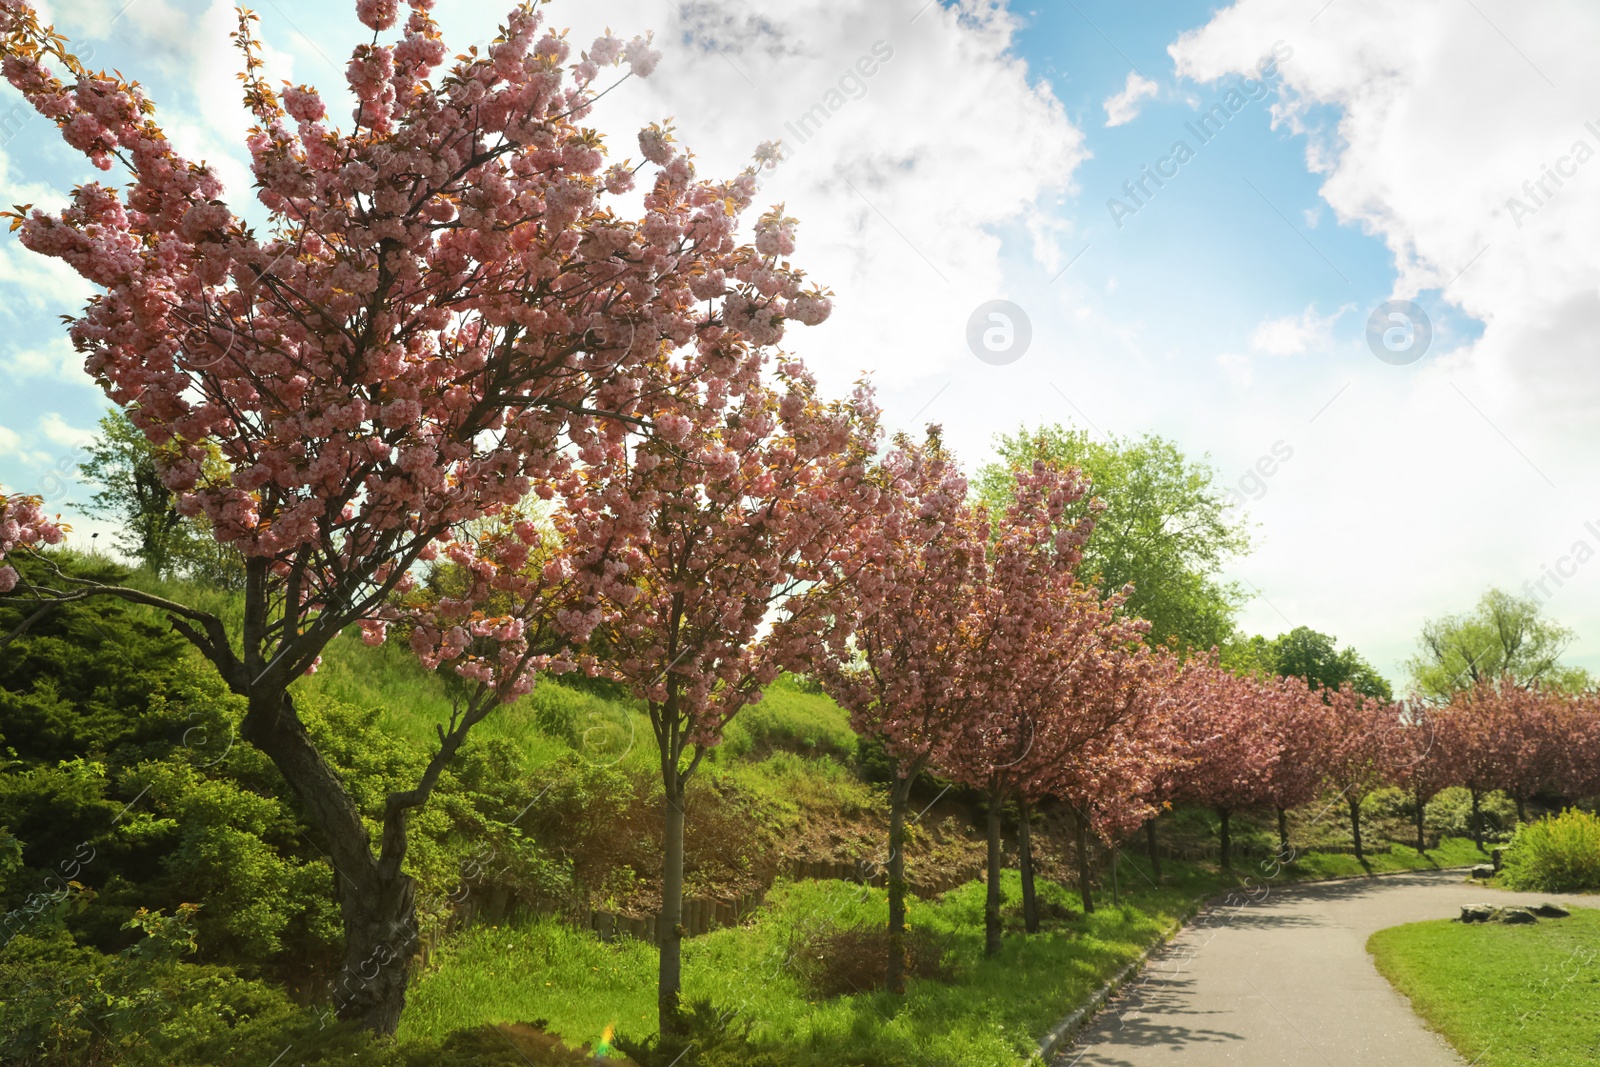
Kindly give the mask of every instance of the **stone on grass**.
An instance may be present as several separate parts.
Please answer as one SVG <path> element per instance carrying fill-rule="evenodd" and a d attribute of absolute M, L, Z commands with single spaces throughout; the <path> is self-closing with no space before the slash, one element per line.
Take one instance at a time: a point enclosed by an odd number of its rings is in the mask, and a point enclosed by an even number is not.
<path fill-rule="evenodd" d="M 1470 877 L 1474 879 L 1487 879 L 1492 878 L 1495 873 L 1495 869 L 1489 865 L 1477 865 L 1472 868 Z"/>
<path fill-rule="evenodd" d="M 1537 923 L 1538 920 L 1534 913 L 1526 908 L 1518 907 L 1496 909 L 1497 913 L 1495 917 L 1496 921 L 1507 925 Z"/>
<path fill-rule="evenodd" d="M 1461 914 L 1456 921 L 1466 923 L 1487 922 L 1493 920 L 1495 909 L 1492 905 L 1486 903 L 1482 904 L 1466 905 L 1461 907 Z"/>
<path fill-rule="evenodd" d="M 1565 918 L 1570 916 L 1570 910 L 1558 904 L 1546 902 L 1528 909 L 1535 915 L 1546 918 Z"/>

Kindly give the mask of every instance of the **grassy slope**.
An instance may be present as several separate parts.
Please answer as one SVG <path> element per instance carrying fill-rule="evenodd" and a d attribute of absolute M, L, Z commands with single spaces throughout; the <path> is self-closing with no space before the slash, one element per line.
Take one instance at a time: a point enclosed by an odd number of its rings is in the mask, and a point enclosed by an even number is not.
<path fill-rule="evenodd" d="M 1153 885 L 1142 862 L 1122 862 L 1123 905 L 1065 922 L 1029 938 L 1009 926 L 1001 957 L 982 958 L 983 883 L 972 882 L 933 901 L 913 900 L 909 921 L 948 937 L 957 964 L 956 983 L 914 982 L 903 1005 L 880 993 L 821 1000 L 810 997 L 787 963 L 796 929 L 823 916 L 841 924 L 880 924 L 886 909 L 883 892 L 837 881 L 781 883 L 752 922 L 685 942 L 685 997 L 705 999 L 754 1023 L 756 1042 L 782 1049 L 788 1062 L 809 1067 L 862 1063 L 1013 1067 L 1027 1059 L 1040 1036 L 1100 984 L 1140 954 L 1200 902 L 1263 873 L 1247 867 L 1230 876 L 1201 865 L 1168 862 L 1162 886 Z M 608 1023 L 635 1035 L 654 1032 L 656 956 L 652 946 L 626 939 L 608 945 L 555 920 L 541 919 L 512 926 L 468 930 L 447 944 L 435 968 L 416 979 L 401 1036 L 428 1041 L 478 1023 L 547 1021 L 548 1028 L 574 1046 L 593 1039 Z M 1449 840 L 1439 852 L 1421 857 L 1408 848 L 1374 858 L 1374 869 L 1446 866 L 1474 849 L 1469 841 Z M 1278 875 L 1280 882 L 1362 874 L 1353 857 L 1314 855 Z M 1078 910 L 1080 902 L 1075 892 L 1044 882 L 1040 893 Z M 1003 894 L 1013 905 L 1021 895 L 1015 871 L 1006 871 Z"/>
<path fill-rule="evenodd" d="M 818 1001 L 809 995 L 789 965 L 790 947 L 799 928 L 824 917 L 843 924 L 880 924 L 886 907 L 883 892 L 837 881 L 780 884 L 754 922 L 691 940 L 685 944 L 685 996 L 704 998 L 754 1024 L 755 1042 L 780 1048 L 795 1065 L 914 1064 L 1010 1067 L 1026 1057 L 1046 1028 L 1182 918 L 1192 901 L 1229 883 L 1187 865 L 1174 865 L 1166 886 L 1129 892 L 1123 906 L 1057 923 L 1034 937 L 1007 936 L 1002 954 L 994 960 L 982 958 L 983 885 L 970 883 L 936 901 L 912 901 L 911 926 L 928 928 L 947 938 L 958 970 L 955 984 L 913 980 L 903 1004 L 884 994 L 861 994 Z M 445 950 L 441 967 L 417 979 L 403 1024 L 402 1038 L 427 1040 L 476 1023 L 542 1019 L 572 1045 L 593 1039 L 608 1023 L 637 1034 L 654 1032 L 656 955 L 649 945 L 627 939 L 608 945 L 550 919 L 541 919 L 513 928 L 480 928 L 466 932 Z M 1076 907 L 1076 895 L 1046 883 L 1044 895 Z M 1006 872 L 1006 898 L 1016 900 L 1021 893 L 1014 872 Z"/>
<path fill-rule="evenodd" d="M 1367 943 L 1379 970 L 1402 992 L 1431 1027 L 1443 1034 L 1464 1058 L 1483 1067 L 1571 1067 L 1600 1063 L 1600 911 L 1581 909 L 1565 920 L 1545 920 L 1536 925 L 1462 924 L 1441 920 L 1406 925 L 1376 932 Z"/>

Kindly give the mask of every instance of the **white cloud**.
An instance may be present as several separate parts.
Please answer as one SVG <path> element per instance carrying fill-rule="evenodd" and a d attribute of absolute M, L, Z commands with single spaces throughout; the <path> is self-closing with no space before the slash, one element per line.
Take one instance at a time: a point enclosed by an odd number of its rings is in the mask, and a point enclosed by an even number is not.
<path fill-rule="evenodd" d="M 1314 303 L 1298 315 L 1269 319 L 1260 323 L 1252 334 L 1250 345 L 1253 352 L 1271 356 L 1297 355 L 1316 350 L 1325 351 L 1332 347 L 1332 327 L 1343 312 L 1337 311 L 1327 316 L 1317 316 Z"/>
<path fill-rule="evenodd" d="M 1105 124 L 1108 128 L 1118 126 L 1131 122 L 1140 112 L 1142 100 L 1156 96 L 1159 88 L 1155 82 L 1144 78 L 1135 71 L 1129 71 L 1124 90 L 1107 98 L 1103 104 L 1107 117 Z"/>
<path fill-rule="evenodd" d="M 31 347 L 13 350 L 0 358 L 0 367 L 10 376 L 21 378 L 47 378 L 80 384 L 93 389 L 93 381 L 83 371 L 83 357 L 74 350 L 69 339 L 62 334 Z"/>
<path fill-rule="evenodd" d="M 1600 8 L 1574 0 L 1527 5 L 1481 0 L 1471 8 L 1447 0 L 1338 0 L 1307 26 L 1305 6 L 1283 0 L 1240 0 L 1170 46 L 1179 75 L 1205 82 L 1246 71 L 1275 40 L 1292 48 L 1274 121 L 1307 136 L 1306 161 L 1337 221 L 1383 239 L 1398 270 L 1393 296 L 1418 299 L 1436 328 L 1433 352 L 1417 365 L 1385 371 L 1360 351 L 1355 387 L 1311 427 L 1327 441 L 1327 462 L 1310 446 L 1296 453 L 1300 471 L 1318 470 L 1317 489 L 1302 496 L 1275 487 L 1262 508 L 1275 508 L 1276 535 L 1251 562 L 1271 585 L 1298 590 L 1299 607 L 1364 640 L 1392 664 L 1409 651 L 1420 617 L 1463 609 L 1491 582 L 1516 590 L 1570 544 L 1600 498 L 1595 427 L 1600 405 L 1594 340 L 1600 333 L 1600 161 L 1600 72 L 1582 43 L 1600 34 Z M 1549 610 L 1580 632 L 1579 658 L 1600 664 L 1599 572 L 1577 578 Z M 1373 617 L 1349 591 L 1349 574 L 1364 574 L 1406 611 Z M 1516 503 L 1491 522 L 1462 523 L 1462 504 L 1488 489 Z M 1338 521 L 1352 500 L 1386 532 L 1367 536 Z M 1481 336 L 1465 340 L 1447 334 L 1461 312 L 1483 324 Z M 1316 576 L 1315 551 L 1344 562 Z"/>
<path fill-rule="evenodd" d="M 95 440 L 95 431 L 72 426 L 57 412 L 47 412 L 40 417 L 38 424 L 40 431 L 47 440 L 63 448 L 83 449 Z"/>
<path fill-rule="evenodd" d="M 46 453 L 25 447 L 24 439 L 18 432 L 0 423 L 0 457 L 9 457 L 27 466 L 36 466 L 49 462 L 50 456 Z"/>

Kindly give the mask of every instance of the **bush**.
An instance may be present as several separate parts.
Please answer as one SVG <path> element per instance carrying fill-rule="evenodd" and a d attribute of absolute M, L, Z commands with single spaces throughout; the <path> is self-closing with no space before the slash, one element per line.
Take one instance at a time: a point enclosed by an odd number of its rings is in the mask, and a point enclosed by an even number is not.
<path fill-rule="evenodd" d="M 1561 892 L 1600 889 L 1600 815 L 1569 808 L 1561 814 L 1519 827 L 1505 855 L 1501 881 L 1511 889 Z"/>
<path fill-rule="evenodd" d="M 795 972 L 804 986 L 816 997 L 828 998 L 878 990 L 886 985 L 886 959 L 888 951 L 888 931 L 886 926 L 839 926 L 825 923 L 800 929 L 791 947 L 791 956 Z M 955 973 L 947 961 L 950 945 L 922 928 L 911 928 L 906 931 L 907 976 L 944 982 L 952 981 Z"/>
<path fill-rule="evenodd" d="M 1464 788 L 1452 787 L 1440 792 L 1425 808 L 1426 827 L 1431 832 L 1436 832 L 1442 837 L 1473 837 L 1470 792 Z M 1516 823 L 1515 803 L 1503 793 L 1498 791 L 1483 796 L 1480 806 L 1483 817 L 1485 839 L 1495 841 L 1504 840 Z"/>

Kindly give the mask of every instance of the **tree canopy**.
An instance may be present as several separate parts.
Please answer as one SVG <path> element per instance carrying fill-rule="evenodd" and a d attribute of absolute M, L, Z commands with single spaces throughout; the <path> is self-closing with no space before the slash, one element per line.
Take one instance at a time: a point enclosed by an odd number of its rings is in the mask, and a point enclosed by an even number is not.
<path fill-rule="evenodd" d="M 1394 698 L 1387 680 L 1353 648 L 1338 649 L 1336 637 L 1301 626 L 1270 639 L 1259 635 L 1237 642 L 1225 651 L 1224 661 L 1234 669 L 1304 679 L 1312 688 L 1336 690 L 1348 684 L 1355 692 L 1387 702 Z"/>
<path fill-rule="evenodd" d="M 1591 681 L 1586 671 L 1561 665 L 1558 658 L 1574 636 L 1571 630 L 1542 616 L 1539 602 L 1532 597 L 1520 598 L 1491 587 L 1470 611 L 1424 622 L 1417 654 L 1406 663 L 1413 684 L 1420 693 L 1436 701 L 1448 701 L 1453 693 L 1507 677 L 1518 686 L 1540 685 L 1576 692 L 1590 687 Z"/>
<path fill-rule="evenodd" d="M 1070 426 L 1052 425 L 996 437 L 997 460 L 982 468 L 976 480 L 977 495 L 992 508 L 1002 507 L 1012 494 L 1012 470 L 1038 459 L 1082 469 L 1091 479 L 1092 494 L 1105 504 L 1083 554 L 1082 575 L 1094 579 L 1102 590 L 1117 590 L 1129 582 L 1135 587 L 1122 610 L 1151 622 L 1150 640 L 1180 650 L 1206 649 L 1222 644 L 1233 634 L 1235 613 L 1245 597 L 1237 586 L 1218 577 L 1225 561 L 1248 550 L 1251 541 L 1243 521 L 1228 514 L 1226 497 L 1207 462 L 1188 458 L 1176 444 L 1155 434 L 1094 440 L 1087 431 Z"/>

